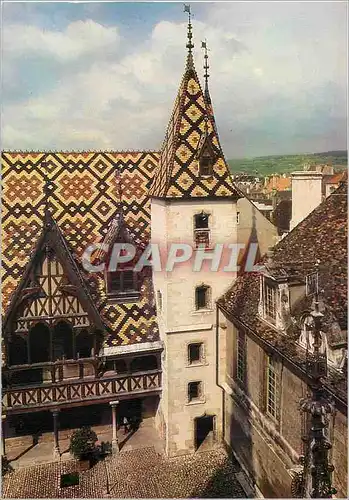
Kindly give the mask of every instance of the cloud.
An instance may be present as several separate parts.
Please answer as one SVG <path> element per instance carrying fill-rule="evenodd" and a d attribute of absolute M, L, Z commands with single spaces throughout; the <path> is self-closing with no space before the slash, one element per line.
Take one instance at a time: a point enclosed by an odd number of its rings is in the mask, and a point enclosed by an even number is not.
<path fill-rule="evenodd" d="M 3 147 L 16 149 L 156 149 L 160 147 L 185 65 L 186 52 L 185 45 L 186 23 L 162 19 L 141 37 L 125 30 L 120 22 L 110 18 L 105 24 L 91 19 L 70 22 L 59 29 L 44 30 L 33 23 L 5 25 L 3 56 L 3 83 L 6 99 L 3 105 Z M 199 42 L 206 38 L 210 51 L 210 87 L 221 140 L 227 157 L 345 148 L 346 70 L 346 38 L 345 17 L 338 4 L 310 6 L 259 2 L 255 4 L 195 4 L 202 14 L 193 21 L 195 64 L 201 80 L 203 73 L 203 56 Z M 98 11 L 102 16 L 102 6 Z"/>
<path fill-rule="evenodd" d="M 6 58 L 12 58 L 30 56 L 30 57 L 37 56 L 52 57 L 60 61 L 73 61 L 83 56 L 87 55 L 96 54 L 101 51 L 110 49 L 114 50 L 119 45 L 120 39 L 119 33 L 117 27 L 105 27 L 91 20 L 77 21 L 69 24 L 64 31 L 48 31 L 32 25 L 16 24 L 8 25 L 4 27 L 3 40 L 3 53 Z"/>

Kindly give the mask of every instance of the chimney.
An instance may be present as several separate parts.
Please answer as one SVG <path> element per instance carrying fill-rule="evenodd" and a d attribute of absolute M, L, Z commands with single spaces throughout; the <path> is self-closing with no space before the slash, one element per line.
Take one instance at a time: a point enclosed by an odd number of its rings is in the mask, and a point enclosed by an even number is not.
<path fill-rule="evenodd" d="M 321 172 L 308 170 L 306 171 L 299 171 L 291 174 L 292 186 L 292 218 L 290 222 L 290 228 L 291 230 L 310 214 L 323 200 L 322 189 L 322 179 L 323 175 Z"/>

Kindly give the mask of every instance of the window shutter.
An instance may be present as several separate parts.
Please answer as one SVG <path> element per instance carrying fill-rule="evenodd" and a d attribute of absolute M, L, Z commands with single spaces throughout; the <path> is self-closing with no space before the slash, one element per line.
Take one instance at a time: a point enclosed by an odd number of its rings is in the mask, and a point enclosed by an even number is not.
<path fill-rule="evenodd" d="M 127 291 L 134 290 L 134 275 L 133 271 L 128 270 L 123 272 L 123 291 Z"/>
<path fill-rule="evenodd" d="M 110 285 L 110 291 L 115 292 L 121 291 L 122 287 L 121 280 L 121 273 L 120 271 L 116 271 L 112 273 L 111 272 L 109 281 Z"/>

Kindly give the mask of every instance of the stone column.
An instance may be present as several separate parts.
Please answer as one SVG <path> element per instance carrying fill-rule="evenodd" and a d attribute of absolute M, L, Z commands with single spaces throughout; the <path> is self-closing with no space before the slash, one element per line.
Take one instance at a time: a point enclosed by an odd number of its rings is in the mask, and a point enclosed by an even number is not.
<path fill-rule="evenodd" d="M 119 401 L 113 401 L 109 403 L 112 409 L 112 450 L 113 454 L 117 454 L 119 451 L 119 447 L 117 435 L 117 406 L 119 405 Z"/>
<path fill-rule="evenodd" d="M 54 449 L 53 451 L 54 457 L 59 457 L 60 455 L 59 442 L 58 420 L 59 410 L 53 410 L 52 413 L 53 417 L 54 431 Z"/>

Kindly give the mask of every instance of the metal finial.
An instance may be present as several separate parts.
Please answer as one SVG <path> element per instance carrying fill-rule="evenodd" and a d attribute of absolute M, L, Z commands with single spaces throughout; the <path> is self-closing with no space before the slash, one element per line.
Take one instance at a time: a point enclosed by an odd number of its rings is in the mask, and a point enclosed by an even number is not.
<path fill-rule="evenodd" d="M 45 220 L 46 225 L 50 225 L 51 213 L 51 208 L 50 197 L 52 192 L 52 188 L 53 186 L 51 180 L 50 182 L 47 166 L 47 162 L 45 158 L 41 163 L 41 167 L 43 171 L 44 181 L 44 186 L 43 190 L 44 194 L 44 210 Z"/>
<path fill-rule="evenodd" d="M 205 81 L 205 90 L 204 92 L 207 103 L 210 103 L 210 96 L 208 86 L 208 79 L 210 75 L 208 73 L 209 66 L 208 63 L 208 53 L 207 42 L 206 40 L 201 42 L 201 46 L 204 50 L 204 66 L 203 66 L 205 71 L 204 75 Z"/>
<path fill-rule="evenodd" d="M 187 35 L 188 41 L 186 45 L 186 46 L 188 50 L 188 54 L 187 67 L 192 69 L 193 65 L 193 59 L 192 50 L 194 46 L 192 42 L 193 35 L 192 34 L 191 13 L 190 5 L 184 4 L 184 12 L 188 12 L 188 31 Z"/>
<path fill-rule="evenodd" d="M 121 215 L 122 219 L 123 217 L 123 206 L 122 195 L 123 197 L 122 189 L 121 176 L 121 172 L 120 167 L 119 167 L 116 173 L 116 184 L 117 190 L 119 214 Z"/>

